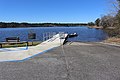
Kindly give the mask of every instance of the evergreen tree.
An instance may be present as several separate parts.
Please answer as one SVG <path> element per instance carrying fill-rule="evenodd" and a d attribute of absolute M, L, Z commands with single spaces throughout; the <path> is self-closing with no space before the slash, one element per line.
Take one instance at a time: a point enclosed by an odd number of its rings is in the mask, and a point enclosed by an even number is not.
<path fill-rule="evenodd" d="M 96 19 L 95 24 L 97 26 L 101 25 L 100 24 L 100 19 L 98 19 L 100 18 Z"/>

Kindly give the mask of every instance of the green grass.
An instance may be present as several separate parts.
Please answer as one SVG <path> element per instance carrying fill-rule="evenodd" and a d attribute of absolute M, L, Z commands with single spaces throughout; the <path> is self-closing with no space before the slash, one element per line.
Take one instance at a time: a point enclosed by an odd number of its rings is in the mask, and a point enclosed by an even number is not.
<path fill-rule="evenodd" d="M 2 45 L 3 48 L 7 48 L 16 47 L 26 47 L 26 43 L 22 43 L 24 44 L 8 44 Z M 35 46 L 41 43 L 42 42 L 28 42 L 28 46 Z"/>

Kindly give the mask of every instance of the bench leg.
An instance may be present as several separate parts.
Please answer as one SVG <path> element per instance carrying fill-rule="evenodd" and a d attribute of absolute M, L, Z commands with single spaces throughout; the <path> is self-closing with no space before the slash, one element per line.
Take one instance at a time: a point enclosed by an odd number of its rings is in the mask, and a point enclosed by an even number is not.
<path fill-rule="evenodd" d="M 0 48 L 2 48 L 2 44 L 0 44 L 1 47 Z"/>
<path fill-rule="evenodd" d="M 2 44 L 0 44 L 0 48 L 2 48 Z"/>

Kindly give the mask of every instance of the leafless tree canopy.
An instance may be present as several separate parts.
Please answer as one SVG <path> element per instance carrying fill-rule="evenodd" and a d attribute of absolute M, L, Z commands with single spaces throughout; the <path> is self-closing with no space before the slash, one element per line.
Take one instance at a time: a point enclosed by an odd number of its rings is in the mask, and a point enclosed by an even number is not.
<path fill-rule="evenodd" d="M 101 17 L 101 20 L 100 25 L 103 26 L 104 29 L 107 30 L 108 34 L 112 35 L 113 36 L 119 36 L 120 38 L 120 0 L 113 0 L 115 1 L 112 0 L 112 3 L 115 10 L 114 10 L 116 14 L 115 15 L 111 14 L 108 14 Z"/>

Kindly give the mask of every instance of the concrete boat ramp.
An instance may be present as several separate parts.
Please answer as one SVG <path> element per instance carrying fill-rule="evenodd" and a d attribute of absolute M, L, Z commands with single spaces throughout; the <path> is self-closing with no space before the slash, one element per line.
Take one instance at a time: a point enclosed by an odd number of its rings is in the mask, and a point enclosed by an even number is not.
<path fill-rule="evenodd" d="M 36 46 L 28 47 L 24 47 L 10 48 L 1 48 L 0 51 L 0 62 L 7 61 L 23 61 L 39 54 L 41 54 L 48 51 L 49 50 L 50 50 L 61 45 L 63 45 L 64 42 L 66 37 L 67 37 L 68 34 L 61 34 L 63 35 L 59 34 L 54 35 L 52 38 L 51 38 L 47 40 Z"/>

